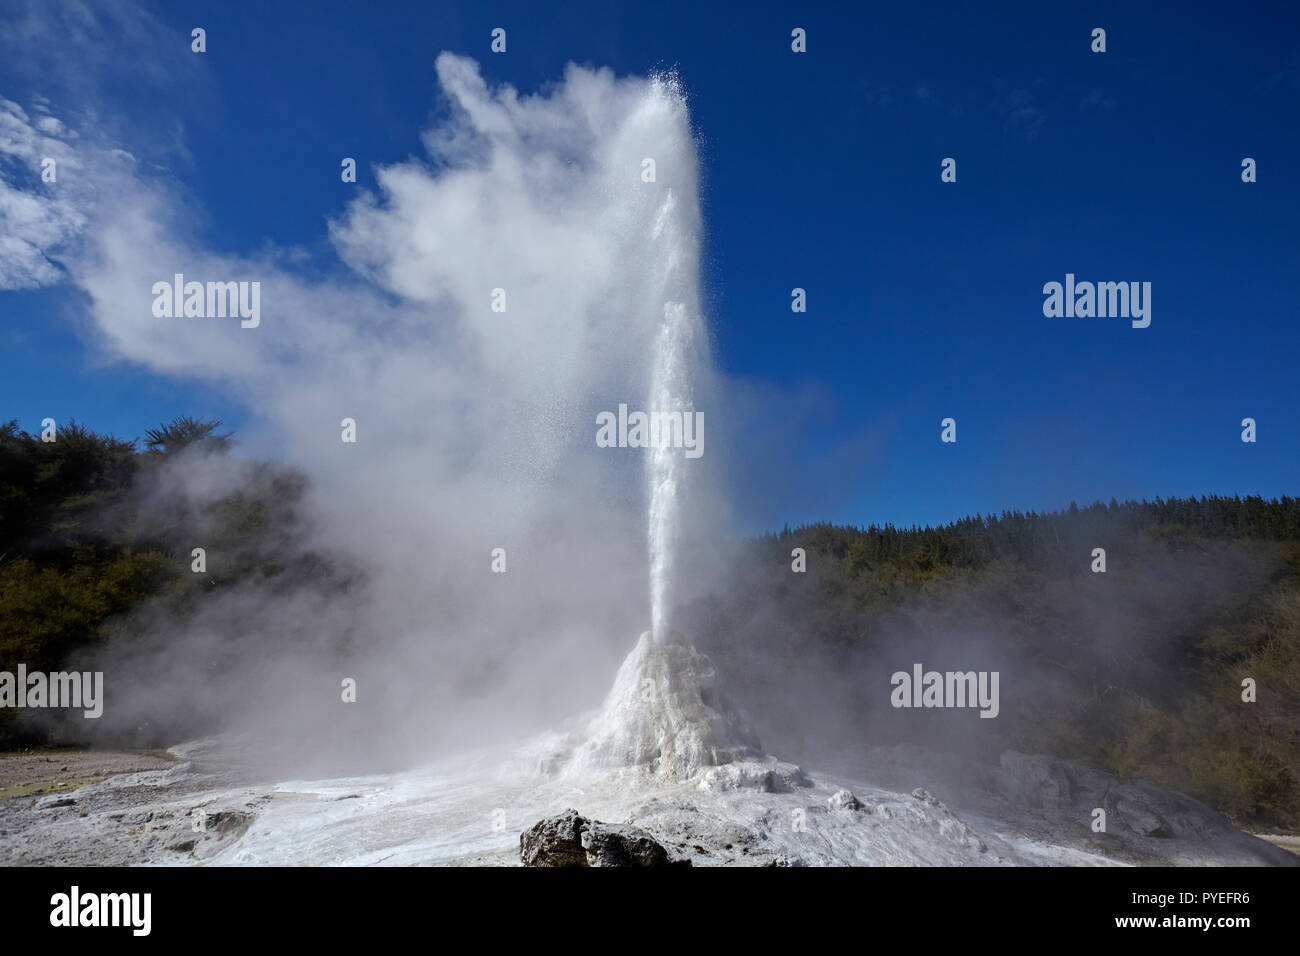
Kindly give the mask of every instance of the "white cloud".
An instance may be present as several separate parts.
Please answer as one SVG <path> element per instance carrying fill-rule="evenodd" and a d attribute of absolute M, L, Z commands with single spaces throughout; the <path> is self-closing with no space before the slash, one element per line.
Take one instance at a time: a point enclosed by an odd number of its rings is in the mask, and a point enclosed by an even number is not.
<path fill-rule="evenodd" d="M 61 281 L 61 272 L 54 259 L 61 248 L 78 235 L 86 221 L 80 205 L 86 190 L 75 182 L 80 165 L 66 139 L 62 124 L 48 116 L 33 121 L 19 105 L 0 97 L 0 290 L 36 288 Z M 42 183 L 43 161 L 53 160 L 56 183 Z"/>
<path fill-rule="evenodd" d="M 698 213 L 696 156 L 683 100 L 670 83 L 570 67 L 561 83 L 535 97 L 486 86 L 474 61 L 445 54 L 436 63 L 452 119 L 424 137 L 431 155 L 378 168 L 376 193 L 360 192 L 329 232 L 352 275 L 307 279 L 289 255 L 223 253 L 194 240 L 189 203 L 154 177 L 144 178 L 120 145 L 60 126 L 59 146 L 85 186 L 72 205 L 35 185 L 11 187 L 13 206 L 33 221 L 24 232 L 47 260 L 57 244 L 69 279 L 87 295 L 98 343 L 107 354 L 176 378 L 217 383 L 249 406 L 259 436 L 313 477 L 311 507 L 321 547 L 343 551 L 371 572 L 372 586 L 347 621 L 334 609 L 314 625 L 326 647 L 346 628 L 362 628 L 374 649 L 368 664 L 422 715 L 454 706 L 459 720 L 472 705 L 490 723 L 494 701 L 522 721 L 532 701 L 571 710 L 574 694 L 602 691 L 610 669 L 648 622 L 645 463 L 633 450 L 596 448 L 595 414 L 620 404 L 644 405 L 665 298 L 697 297 Z M 260 281 L 262 325 L 247 330 L 231 319 L 155 318 L 152 286 L 179 273 L 198 281 Z M 29 161 L 60 119 L 31 119 L 11 110 L 11 135 Z M 490 692 L 475 703 L 429 687 L 450 686 L 489 665 L 501 670 Z M 491 575 L 488 560 L 495 546 L 510 554 L 507 575 Z M 340 442 L 340 420 L 357 419 L 359 444 Z M 656 225 L 670 205 L 678 227 L 671 243 Z M 281 628 L 282 607 L 259 611 L 269 634 Z M 640 180 L 645 157 L 656 159 L 657 182 Z M 495 287 L 508 293 L 505 313 L 489 308 Z M 694 513 L 691 532 L 709 535 L 702 513 Z"/>

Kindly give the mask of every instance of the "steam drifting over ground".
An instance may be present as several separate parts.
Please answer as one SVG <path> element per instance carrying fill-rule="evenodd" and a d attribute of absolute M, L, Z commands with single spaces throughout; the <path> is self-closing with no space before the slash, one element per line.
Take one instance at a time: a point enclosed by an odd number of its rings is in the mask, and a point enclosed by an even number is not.
<path fill-rule="evenodd" d="M 614 666 L 651 621 L 647 508 L 654 514 L 656 623 L 702 579 L 691 567 L 719 527 L 716 497 L 707 494 L 712 452 L 689 462 L 678 448 L 657 453 L 648 475 L 644 450 L 596 447 L 596 414 L 620 405 L 709 408 L 708 345 L 699 314 L 697 162 L 682 91 L 672 76 L 629 79 L 571 65 L 560 83 L 535 96 L 486 86 L 473 60 L 444 53 L 436 60 L 447 120 L 423 136 L 429 155 L 375 168 L 376 191 L 363 191 L 328 229 L 352 279 L 306 279 L 291 250 L 242 259 L 205 248 L 186 227 L 189 211 L 180 193 L 92 136 L 55 138 L 95 183 L 87 220 L 60 249 L 67 272 L 89 297 L 96 334 L 109 354 L 179 378 L 209 380 L 246 399 L 256 418 L 247 443 L 306 469 L 310 482 L 306 529 L 309 545 L 358 570 L 360 583 L 345 594 L 231 594 L 203 612 L 214 626 L 178 633 L 147 613 L 134 623 L 154 639 L 146 653 L 96 662 L 109 674 L 111 708 L 133 720 L 173 705 L 230 713 L 236 729 L 256 725 L 301 754 L 349 741 L 344 752 L 425 751 L 514 732 L 598 698 Z M 188 280 L 261 282 L 261 323 L 242 329 L 237 319 L 154 316 L 151 288 L 178 273 Z M 238 465 L 195 459 L 169 475 L 192 500 L 239 483 Z M 9 106 L 7 121 L 36 137 L 58 126 Z M 359 681 L 356 714 L 340 718 L 337 691 L 344 676 Z M 224 662 L 218 683 L 197 673 L 193 662 L 218 655 Z M 690 502 L 677 492 L 688 466 L 697 494 Z M 345 417 L 356 421 L 356 444 L 340 440 Z M 491 573 L 495 548 L 504 548 L 506 573 Z M 645 158 L 655 159 L 655 182 L 641 178 Z"/>
<path fill-rule="evenodd" d="M 722 481 L 731 415 L 714 375 L 701 308 L 699 174 L 685 96 L 673 76 L 630 79 L 571 65 L 560 82 L 535 96 L 487 86 L 473 60 L 444 53 L 436 61 L 447 117 L 423 136 L 428 155 L 374 168 L 374 180 L 327 229 L 348 276 L 315 280 L 296 249 L 239 258 L 207 248 L 194 235 L 184 194 L 112 143 L 4 101 L 7 153 L 28 158 L 50 150 L 86 175 L 75 213 L 28 190 L 28 220 L 4 279 L 14 288 L 55 281 L 55 259 L 88 300 L 95 333 L 106 354 L 182 380 L 214 382 L 245 400 L 255 416 L 248 444 L 305 470 L 308 496 L 284 561 L 323 553 L 348 576 L 290 588 L 252 586 L 218 592 L 182 630 L 155 604 L 124 623 L 131 636 L 84 663 L 106 674 L 105 735 L 204 714 L 237 736 L 181 745 L 175 768 L 116 778 L 82 793 L 86 813 L 50 840 L 55 802 L 8 810 L 24 838 L 10 845 L 8 862 L 81 861 L 122 814 L 156 814 L 159 834 L 122 853 L 122 862 L 509 862 L 518 830 L 567 805 L 643 824 L 679 847 L 704 845 L 708 863 L 1279 862 L 1195 801 L 1011 754 L 991 777 L 973 769 L 949 785 L 973 810 L 966 819 L 924 789 L 899 792 L 810 772 L 767 752 L 712 662 L 695 649 L 680 609 L 725 587 L 730 522 Z M 183 453 L 138 492 L 151 510 L 184 512 L 263 479 L 249 461 Z M 624 406 L 705 416 L 709 439 L 698 459 L 677 448 L 607 448 L 595 442 L 598 416 Z M 197 282 L 259 283 L 260 322 L 246 328 L 235 318 L 156 315 L 153 289 L 180 274 Z M 1088 801 L 1113 793 L 1116 843 L 1088 842 Z M 924 758 L 876 754 L 902 777 L 935 773 Z M 199 809 L 224 822 L 202 839 L 175 839 Z M 1015 820 L 1015 810 L 1045 789 L 1057 795 Z M 356 703 L 340 699 L 346 680 L 356 681 Z M 213 551 L 208 571 L 219 575 L 223 553 Z"/>

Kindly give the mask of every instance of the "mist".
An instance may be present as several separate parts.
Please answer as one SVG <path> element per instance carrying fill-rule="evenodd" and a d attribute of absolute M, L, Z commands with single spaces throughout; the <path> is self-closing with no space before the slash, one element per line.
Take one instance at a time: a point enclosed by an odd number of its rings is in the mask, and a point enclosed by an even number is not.
<path fill-rule="evenodd" d="M 106 733 L 219 721 L 224 730 L 252 731 L 280 757 L 327 754 L 334 760 L 407 761 L 507 737 L 598 702 L 618 662 L 651 622 L 646 449 L 596 447 L 596 415 L 626 405 L 647 409 L 665 327 L 665 284 L 698 315 L 699 173 L 685 97 L 675 77 L 618 78 L 610 71 L 569 66 L 562 80 L 535 96 L 486 85 L 474 60 L 445 53 L 435 61 L 444 119 L 423 134 L 427 155 L 373 167 L 373 189 L 355 185 L 356 197 L 325 228 L 345 272 L 328 280 L 296 249 L 239 257 L 208 248 L 195 234 L 201 216 L 178 187 L 113 144 L 10 110 L 15 121 L 46 130 L 93 181 L 91 213 L 60 245 L 59 263 L 87 299 L 91 335 L 106 358 L 219 389 L 249 410 L 236 456 L 185 455 L 142 495 L 145 514 L 200 508 L 252 478 L 251 458 L 274 459 L 306 475 L 306 497 L 282 548 L 285 563 L 316 553 L 347 570 L 347 585 L 220 589 L 183 623 L 150 604 L 120 628 L 129 637 L 92 658 L 107 677 Z M 712 585 L 729 522 L 720 489 L 725 425 L 702 319 L 689 350 L 692 404 L 706 419 L 703 454 L 675 467 L 671 603 L 686 601 Z M 190 282 L 260 282 L 261 322 L 244 329 L 237 317 L 156 317 L 151 289 L 179 272 Z M 356 704 L 340 703 L 343 679 L 356 680 Z M 221 554 L 213 553 L 207 571 L 219 579 Z M 493 570 L 495 549 L 504 549 L 504 573 Z M 642 177 L 645 159 L 654 159 L 653 182 Z M 196 542 L 175 543 L 185 562 Z"/>
<path fill-rule="evenodd" d="M 863 86 L 797 28 L 735 33 L 727 62 L 689 33 L 680 70 L 630 76 L 573 63 L 525 91 L 483 75 L 536 76 L 536 52 L 658 63 L 662 38 L 510 24 L 513 58 L 484 60 L 424 48 L 417 11 L 339 22 L 268 15 L 189 28 L 115 0 L 102 11 L 23 4 L 0 48 L 18 62 L 0 102 L 0 290 L 26 292 L 13 314 L 42 320 L 62 308 L 85 349 L 13 328 L 25 421 L 0 422 L 4 658 L 22 675 L 79 671 L 103 689 L 91 712 L 44 692 L 4 704 L 0 864 L 697 866 L 1234 864 L 1294 862 L 1244 827 L 1295 826 L 1300 503 L 1227 494 L 962 517 L 968 506 L 1057 506 L 1006 490 L 1030 475 L 1067 490 L 1106 481 L 1219 481 L 1156 444 L 1089 457 L 1090 428 L 1139 427 L 1125 389 L 1200 380 L 1191 366 L 1135 359 L 1160 330 L 1093 347 L 1102 326 L 1021 323 L 1012 289 L 1025 283 L 1034 315 L 1041 263 L 1067 249 L 1023 242 L 1041 226 L 947 199 L 1031 188 L 978 151 L 1020 148 L 927 80 L 889 110 L 938 118 L 939 144 L 963 127 L 963 183 L 939 174 L 919 132 L 861 113 Z M 1186 447 L 1255 454 L 1255 417 L 1269 436 L 1267 403 L 1230 413 Z M 1059 242 L 1144 254 L 1146 240 L 1070 217 Z M 806 120 L 808 137 L 765 136 L 773 103 Z M 440 45 L 483 51 L 481 30 L 445 19 Z M 901 526 L 917 513 L 956 518 L 940 527 Z M 871 527 L 815 523 L 864 514 Z M 963 295 L 978 272 L 988 296 Z M 1055 410 L 1047 429 L 1026 407 Z"/>
<path fill-rule="evenodd" d="M 1058 549 L 1035 564 L 1004 560 L 953 572 L 938 581 L 910 584 L 868 609 L 854 593 L 847 558 L 817 547 L 812 531 L 787 531 L 776 545 L 749 547 L 735 556 L 740 572 L 732 586 L 694 604 L 688 614 L 768 748 L 825 766 L 874 771 L 880 748 L 907 747 L 993 765 L 1007 748 L 1090 758 L 1124 741 L 1135 713 L 1195 711 L 1211 677 L 1192 660 L 1218 661 L 1209 645 L 1219 628 L 1236 630 L 1257 617 L 1286 568 L 1286 549 L 1268 541 L 1207 541 L 1185 546 L 1126 532 L 1109 538 L 1111 568 L 1095 575 L 1081 559 L 1095 542 L 1087 533 L 1063 535 Z M 998 673 L 1001 699 L 997 719 L 983 720 L 972 707 L 898 708 L 891 704 L 891 675 L 920 663 L 926 671 Z M 799 543 L 809 548 L 807 573 L 793 574 L 782 556 Z M 1231 682 L 1218 688 L 1230 697 L 1238 688 Z M 882 575 L 875 586 L 889 588 Z"/>

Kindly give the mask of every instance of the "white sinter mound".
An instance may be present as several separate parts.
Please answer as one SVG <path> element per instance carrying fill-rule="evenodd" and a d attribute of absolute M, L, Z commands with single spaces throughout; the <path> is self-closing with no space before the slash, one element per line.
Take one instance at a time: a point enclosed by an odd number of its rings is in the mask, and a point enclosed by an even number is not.
<path fill-rule="evenodd" d="M 604 704 L 587 725 L 584 742 L 579 744 L 573 757 L 573 770 L 629 768 L 669 781 L 686 782 L 715 767 L 759 756 L 761 745 L 745 719 L 730 704 L 721 692 L 717 670 L 709 658 L 688 645 L 676 631 L 667 642 L 657 642 L 645 631 L 620 668 Z"/>

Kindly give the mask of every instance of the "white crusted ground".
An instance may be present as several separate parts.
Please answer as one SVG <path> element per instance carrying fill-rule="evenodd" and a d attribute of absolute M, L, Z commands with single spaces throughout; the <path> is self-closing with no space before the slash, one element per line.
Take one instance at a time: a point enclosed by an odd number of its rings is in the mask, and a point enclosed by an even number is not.
<path fill-rule="evenodd" d="M 879 773 L 919 788 L 891 790 L 867 781 L 868 773 L 832 777 L 766 756 L 744 718 L 724 699 L 712 662 L 680 640 L 658 645 L 644 635 L 622 666 L 604 706 L 563 732 L 548 733 L 510 754 L 482 754 L 400 774 L 259 784 L 236 772 L 241 742 L 216 738 L 172 749 L 181 762 L 166 771 L 123 774 L 68 794 L 0 800 L 0 865 L 42 863 L 518 865 L 519 833 L 540 819 L 571 807 L 590 818 L 639 826 L 697 865 L 933 865 L 1296 864 L 1296 857 L 1233 828 L 1221 816 L 1189 798 L 1047 758 L 1007 753 L 998 767 L 971 767 L 964 775 L 906 748 L 880 752 Z M 1108 808 L 1108 833 L 1090 831 L 1093 806 Z M 203 830 L 194 830 L 197 811 L 207 814 Z"/>

